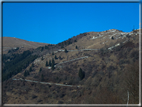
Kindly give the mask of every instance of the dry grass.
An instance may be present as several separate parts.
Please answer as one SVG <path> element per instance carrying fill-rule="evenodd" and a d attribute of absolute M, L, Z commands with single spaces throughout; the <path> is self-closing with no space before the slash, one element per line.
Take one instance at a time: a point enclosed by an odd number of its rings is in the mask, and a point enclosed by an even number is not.
<path fill-rule="evenodd" d="M 94 104 L 92 103 L 101 104 L 106 104 L 127 103 L 120 98 L 126 96 L 121 94 L 125 94 L 124 90 L 121 90 L 121 86 L 124 86 L 122 78 L 124 74 L 122 73 L 128 69 L 126 67 L 130 64 L 123 63 L 125 64 L 119 64 L 120 58 L 119 60 L 118 54 L 121 53 L 127 53 L 128 55 L 126 58 L 123 54 L 121 55 L 125 57 L 124 61 L 129 59 L 130 63 L 133 62 L 132 57 L 131 59 L 130 55 L 134 50 L 137 51 L 139 47 L 135 47 L 129 52 L 127 52 L 128 51 L 124 49 L 124 50 L 117 53 L 113 52 L 111 53 L 110 51 L 104 55 L 101 56 L 99 52 L 92 51 L 72 52 L 64 53 L 66 52 L 59 52 L 54 55 L 45 54 L 44 59 L 44 60 L 39 61 L 39 62 L 31 73 L 31 75 L 26 77 L 26 79 L 36 80 L 40 80 L 40 75 L 39 70 L 41 67 L 45 70 L 42 71 L 45 77 L 46 81 L 49 80 L 51 82 L 57 82 L 55 77 L 59 77 L 60 80 L 59 83 L 69 83 L 73 83 L 73 81 L 79 81 L 77 80 L 79 68 L 82 68 L 85 73 L 85 78 L 81 81 L 80 81 L 76 83 L 85 87 L 83 89 L 52 86 L 37 84 L 31 85 L 32 83 L 25 82 L 25 85 L 22 85 L 23 83 L 19 81 L 20 86 L 17 86 L 17 83 L 12 83 L 14 88 L 13 90 L 9 91 L 8 92 L 8 87 L 5 91 L 7 99 L 8 98 L 6 103 L 53 103 L 85 103 Z M 125 39 L 112 40 L 111 39 L 106 37 L 112 33 L 107 34 L 105 39 L 102 37 L 98 39 L 92 40 L 89 39 L 93 37 L 93 36 L 97 36 L 98 32 L 91 32 L 86 36 L 82 37 L 81 39 L 74 43 L 66 47 L 66 49 L 75 49 L 75 46 L 78 46 L 80 50 L 80 48 L 99 48 L 106 47 L 102 42 L 108 41 L 106 44 L 107 46 L 116 44 L 125 40 Z M 55 67 L 55 71 L 49 70 L 45 67 L 45 63 L 51 59 L 55 57 L 56 54 L 57 57 L 61 56 L 62 60 L 58 59 L 55 60 L 55 63 L 61 63 L 61 62 L 85 56 L 89 56 L 89 58 L 75 61 L 68 63 L 64 64 L 65 67 L 59 69 Z M 29 87 L 30 89 L 27 94 L 19 94 L 19 89 Z M 15 76 L 20 77 L 18 78 L 23 77 L 23 72 Z M 136 44 L 136 40 L 139 38 L 137 36 L 136 39 L 131 41 Z M 37 97 L 33 99 L 32 97 L 33 93 Z M 31 66 L 31 63 L 26 69 L 28 70 Z M 33 78 L 36 74 L 37 78 Z M 14 94 L 12 93 L 18 93 L 16 94 L 12 95 Z M 130 101 L 133 102 L 133 99 Z M 28 99 L 26 98 L 28 95 Z M 110 68 L 113 67 L 115 68 Z M 11 101 L 13 100 L 14 102 Z"/>
<path fill-rule="evenodd" d="M 8 50 L 14 48 L 14 47 L 18 47 L 25 51 L 26 50 L 33 48 L 36 48 L 42 46 L 49 45 L 45 43 L 32 42 L 20 39 L 16 38 L 8 37 L 2 37 L 3 42 L 2 46 L 3 44 L 3 52 L 4 54 L 8 52 Z"/>

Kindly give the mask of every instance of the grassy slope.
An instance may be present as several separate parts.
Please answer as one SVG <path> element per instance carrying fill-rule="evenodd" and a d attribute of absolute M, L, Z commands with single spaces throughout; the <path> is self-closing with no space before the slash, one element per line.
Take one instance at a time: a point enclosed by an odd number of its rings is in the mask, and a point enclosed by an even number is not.
<path fill-rule="evenodd" d="M 138 40 L 138 36 L 133 36 L 135 37 L 130 38 L 130 42 L 125 43 L 121 48 L 119 47 L 112 51 L 104 52 L 100 51 L 96 52 L 94 51 L 72 52 L 64 53 L 66 52 L 60 52 L 53 55 L 45 55 L 43 60 L 39 63 L 35 64 L 34 70 L 30 74 L 30 76 L 27 76 L 26 79 L 41 80 L 41 74 L 44 74 L 44 81 L 50 82 L 63 83 L 71 84 L 76 85 L 81 85 L 85 88 L 73 88 L 54 86 L 44 85 L 26 82 L 18 81 L 17 82 L 9 80 L 3 83 L 4 87 L 4 103 L 61 103 L 116 103 L 122 103 L 126 104 L 127 96 L 127 91 L 129 88 L 130 94 L 130 103 L 138 103 L 136 99 L 137 99 L 137 91 L 133 95 L 133 88 L 126 87 L 126 82 L 135 74 L 137 78 L 137 66 L 133 66 L 133 64 L 138 65 L 138 44 L 137 46 Z M 61 56 L 62 60 L 58 59 L 54 61 L 57 63 L 68 60 L 87 55 L 90 56 L 89 58 L 72 62 L 65 64 L 63 68 L 57 68 L 53 71 L 48 69 L 45 66 L 45 62 L 54 57 L 56 55 L 57 57 Z M 79 68 L 82 68 L 85 73 L 85 78 L 80 81 L 78 75 Z M 23 77 L 23 73 L 20 73 L 14 77 Z M 42 67 L 44 69 L 39 74 L 39 69 Z M 136 85 L 133 86 L 137 88 L 137 79 L 133 79 L 136 80 Z M 70 48 L 73 49 L 74 47 L 71 43 Z M 29 69 L 31 64 L 26 68 Z M 67 49 L 70 47 L 68 45 Z M 133 72 L 136 71 L 136 74 Z M 128 75 L 131 74 L 133 75 Z"/>

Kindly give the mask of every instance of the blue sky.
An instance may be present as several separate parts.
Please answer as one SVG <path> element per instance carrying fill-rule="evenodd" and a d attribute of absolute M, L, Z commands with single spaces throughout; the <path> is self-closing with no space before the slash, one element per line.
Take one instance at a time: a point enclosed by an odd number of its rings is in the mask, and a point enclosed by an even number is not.
<path fill-rule="evenodd" d="M 81 33 L 93 31 L 104 31 L 110 29 L 116 29 L 121 30 L 125 32 L 131 32 L 133 28 L 138 29 L 139 27 L 139 3 L 3 3 L 3 37 L 14 37 L 30 41 L 46 43 L 56 44 Z"/>

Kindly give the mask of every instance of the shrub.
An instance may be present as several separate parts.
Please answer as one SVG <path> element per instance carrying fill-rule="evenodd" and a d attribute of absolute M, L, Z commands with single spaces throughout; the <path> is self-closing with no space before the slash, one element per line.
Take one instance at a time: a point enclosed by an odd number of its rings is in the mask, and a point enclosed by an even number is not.
<path fill-rule="evenodd" d="M 126 63 L 129 64 L 131 62 L 129 60 L 125 60 L 122 59 L 119 61 L 119 65 L 126 64 Z"/>
<path fill-rule="evenodd" d="M 108 49 L 101 48 L 99 51 L 101 56 L 106 55 L 104 54 L 108 53 Z"/>
<path fill-rule="evenodd" d="M 32 95 L 32 99 L 37 98 L 37 96 L 36 95 Z"/>
<path fill-rule="evenodd" d="M 84 73 L 80 67 L 79 73 L 78 74 L 80 79 L 82 80 L 85 76 L 85 71 Z"/>
<path fill-rule="evenodd" d="M 107 66 L 103 64 L 101 66 L 102 70 Z"/>
<path fill-rule="evenodd" d="M 116 69 L 114 66 L 110 65 L 107 69 L 107 70 L 112 71 Z"/>
<path fill-rule="evenodd" d="M 135 50 L 137 51 L 133 51 L 130 56 L 130 57 L 134 57 L 137 61 L 139 58 L 139 51 Z"/>
<path fill-rule="evenodd" d="M 87 95 L 86 102 L 87 103 L 88 103 L 91 104 L 89 103 L 94 104 L 121 104 L 122 102 L 122 98 L 121 98 L 115 93 L 111 91 L 110 91 L 105 87 L 100 90 L 96 92 L 96 97 L 93 97 L 89 95 L 88 97 Z"/>
<path fill-rule="evenodd" d="M 59 98 L 63 98 L 65 95 L 65 94 L 61 92 L 57 95 L 59 95 Z"/>
<path fill-rule="evenodd" d="M 58 104 L 63 104 L 63 101 L 60 101 L 59 99 Z"/>

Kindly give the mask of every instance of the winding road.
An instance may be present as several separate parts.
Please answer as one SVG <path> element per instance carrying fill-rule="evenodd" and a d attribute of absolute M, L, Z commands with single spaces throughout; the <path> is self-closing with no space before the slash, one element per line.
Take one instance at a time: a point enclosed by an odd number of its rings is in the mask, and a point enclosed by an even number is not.
<path fill-rule="evenodd" d="M 73 61 L 81 59 L 88 58 L 88 56 L 84 56 L 84 57 L 77 58 L 67 61 L 66 61 L 56 64 L 56 66 L 60 64 L 61 64 Z"/>
<path fill-rule="evenodd" d="M 13 78 L 12 80 L 20 80 L 30 82 L 39 83 L 43 84 L 56 85 L 61 86 L 74 87 L 82 87 L 78 85 L 79 86 L 72 85 L 68 85 L 56 83 L 44 82 L 36 81 L 24 79 L 20 78 L 20 79 Z"/>
<path fill-rule="evenodd" d="M 66 50 L 69 51 L 87 51 L 96 50 L 100 50 L 98 49 L 81 49 L 79 50 Z"/>

